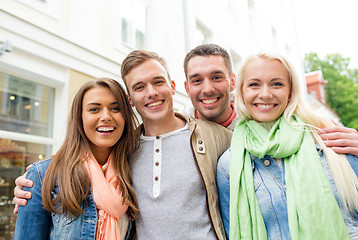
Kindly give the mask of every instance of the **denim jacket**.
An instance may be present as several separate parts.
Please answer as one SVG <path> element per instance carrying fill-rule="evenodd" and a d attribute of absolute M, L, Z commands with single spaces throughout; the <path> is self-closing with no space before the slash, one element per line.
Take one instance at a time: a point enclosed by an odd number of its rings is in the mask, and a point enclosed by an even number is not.
<path fill-rule="evenodd" d="M 282 169 L 273 158 L 267 155 L 260 159 L 250 154 L 251 157 L 254 181 L 255 191 L 263 218 L 265 223 L 268 239 L 291 239 L 289 231 L 286 196 L 285 179 L 285 172 L 284 161 L 282 161 Z M 217 184 L 219 196 L 221 212 L 225 230 L 227 236 L 229 236 L 229 220 L 230 189 L 229 174 L 230 148 L 221 157 L 218 162 L 217 173 Z M 335 197 L 339 206 L 351 239 L 358 239 L 358 213 L 345 210 L 338 198 L 338 193 L 329 169 L 327 161 L 319 146 L 317 146 L 317 150 L 320 156 L 322 165 L 330 184 Z M 346 155 L 349 162 L 356 175 L 358 175 L 358 158 L 352 155 Z"/>
<path fill-rule="evenodd" d="M 86 200 L 81 203 L 81 207 L 84 211 L 84 214 L 81 214 L 76 217 L 72 215 L 68 216 L 65 214 L 59 214 L 52 212 L 50 212 L 43 208 L 41 191 L 45 173 L 52 159 L 42 161 L 36 162 L 29 170 L 26 175 L 26 178 L 32 180 L 34 184 L 32 188 L 24 187 L 24 190 L 32 192 L 32 198 L 28 200 L 28 204 L 25 206 L 20 206 L 17 218 L 14 240 L 19 240 L 28 239 L 26 240 L 56 239 L 64 240 L 65 239 L 73 239 L 93 240 L 95 239 L 97 219 L 97 210 L 91 193 L 88 195 Z M 54 198 L 58 192 L 57 183 L 52 192 Z M 128 231 L 129 233 L 132 225 L 131 222 Z"/>

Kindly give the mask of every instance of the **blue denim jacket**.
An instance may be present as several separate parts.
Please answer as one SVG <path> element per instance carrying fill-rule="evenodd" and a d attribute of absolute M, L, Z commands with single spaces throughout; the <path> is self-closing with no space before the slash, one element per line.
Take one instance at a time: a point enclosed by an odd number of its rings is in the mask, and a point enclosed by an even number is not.
<path fill-rule="evenodd" d="M 284 161 L 282 161 L 282 169 L 271 156 L 266 156 L 261 159 L 251 155 L 255 189 L 256 194 L 265 224 L 269 239 L 291 239 L 289 231 L 287 208 L 285 182 L 285 172 Z M 229 235 L 229 213 L 230 193 L 229 172 L 230 150 L 229 148 L 220 158 L 218 162 L 217 173 L 217 184 L 222 218 L 227 237 Z M 338 198 L 338 193 L 329 170 L 326 158 L 318 146 L 317 150 L 321 158 L 321 162 L 341 211 L 351 239 L 358 239 L 358 212 L 349 212 L 343 208 Z M 358 175 L 358 158 L 352 155 L 347 155 L 347 158 L 354 172 Z"/>
<path fill-rule="evenodd" d="M 42 197 L 41 193 L 44 176 L 51 160 L 47 160 L 36 162 L 29 170 L 26 175 L 26 178 L 32 180 L 34 184 L 32 188 L 24 187 L 24 190 L 32 192 L 32 198 L 28 200 L 28 204 L 25 206 L 20 206 L 17 218 L 14 240 L 19 240 L 28 239 L 26 240 L 57 239 L 73 239 L 94 240 L 95 238 L 97 219 L 97 210 L 91 193 L 88 195 L 86 200 L 81 203 L 81 207 L 84 211 L 84 214 L 82 214 L 77 217 L 71 215 L 52 213 L 44 209 L 42 203 Z M 52 191 L 53 196 L 59 193 L 57 184 Z M 131 229 L 132 223 L 130 223 L 129 229 Z"/>

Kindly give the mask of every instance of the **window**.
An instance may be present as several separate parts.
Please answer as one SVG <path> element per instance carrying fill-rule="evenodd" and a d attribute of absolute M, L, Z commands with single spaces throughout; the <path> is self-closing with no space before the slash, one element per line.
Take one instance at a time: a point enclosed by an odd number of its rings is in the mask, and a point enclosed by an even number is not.
<path fill-rule="evenodd" d="M 12 202 L 14 185 L 14 179 L 24 173 L 26 166 L 38 160 L 50 157 L 52 150 L 52 146 L 48 143 L 52 141 L 53 117 L 54 101 L 55 89 L 44 85 L 35 83 L 15 76 L 0 72 L 0 173 L 0 239 L 13 239 L 14 232 L 16 221 L 16 216 L 12 213 L 14 206 Z M 39 137 L 43 140 L 38 141 Z"/>
<path fill-rule="evenodd" d="M 144 49 L 146 46 L 146 25 L 147 9 L 146 5 L 138 0 L 132 1 L 123 1 L 121 6 L 122 12 L 123 17 L 121 23 L 122 24 L 121 29 L 122 36 L 121 39 L 124 44 L 132 48 L 139 49 Z"/>
<path fill-rule="evenodd" d="M 196 47 L 198 45 L 210 43 L 212 34 L 211 31 L 198 21 L 197 20 L 195 35 L 195 43 Z"/>
<path fill-rule="evenodd" d="M 20 78 L 2 73 L 0 73 L 0 130 L 34 135 L 46 137 L 52 137 L 54 94 L 54 89 L 43 85 L 34 83 Z"/>

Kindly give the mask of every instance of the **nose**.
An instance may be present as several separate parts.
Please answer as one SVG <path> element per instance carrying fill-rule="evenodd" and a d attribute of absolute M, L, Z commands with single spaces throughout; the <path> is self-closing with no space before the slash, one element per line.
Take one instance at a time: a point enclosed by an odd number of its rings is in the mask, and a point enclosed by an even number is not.
<path fill-rule="evenodd" d="M 104 108 L 101 113 L 100 120 L 103 121 L 111 121 L 112 119 L 111 111 L 107 108 Z"/>
<path fill-rule="evenodd" d="M 267 86 L 263 86 L 260 90 L 259 97 L 262 99 L 268 99 L 272 98 L 272 94 L 269 87 Z"/>
<path fill-rule="evenodd" d="M 207 95 L 211 95 L 214 91 L 214 88 L 212 83 L 209 79 L 205 78 L 203 83 L 203 87 L 202 89 L 203 93 Z"/>
<path fill-rule="evenodd" d="M 154 97 L 158 95 L 158 92 L 156 88 L 154 88 L 156 87 L 152 85 L 148 85 L 147 90 L 147 97 L 150 98 Z"/>

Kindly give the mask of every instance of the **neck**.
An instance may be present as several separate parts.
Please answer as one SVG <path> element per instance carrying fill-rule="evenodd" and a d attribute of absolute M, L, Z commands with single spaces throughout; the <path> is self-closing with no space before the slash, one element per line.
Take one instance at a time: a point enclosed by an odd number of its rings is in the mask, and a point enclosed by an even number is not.
<path fill-rule="evenodd" d="M 266 130 L 270 131 L 272 127 L 273 127 L 277 120 L 273 120 L 275 121 L 267 122 L 259 122 L 261 126 L 262 125 Z"/>
<path fill-rule="evenodd" d="M 100 165 L 104 165 L 107 161 L 111 152 L 111 150 L 110 148 L 102 149 L 95 149 L 91 148 L 92 153 L 95 158 Z"/>
<path fill-rule="evenodd" d="M 177 117 L 174 114 L 170 116 L 165 120 L 167 121 L 143 121 L 144 129 L 144 135 L 147 136 L 156 136 L 164 134 L 181 128 L 185 126 L 185 121 Z"/>

